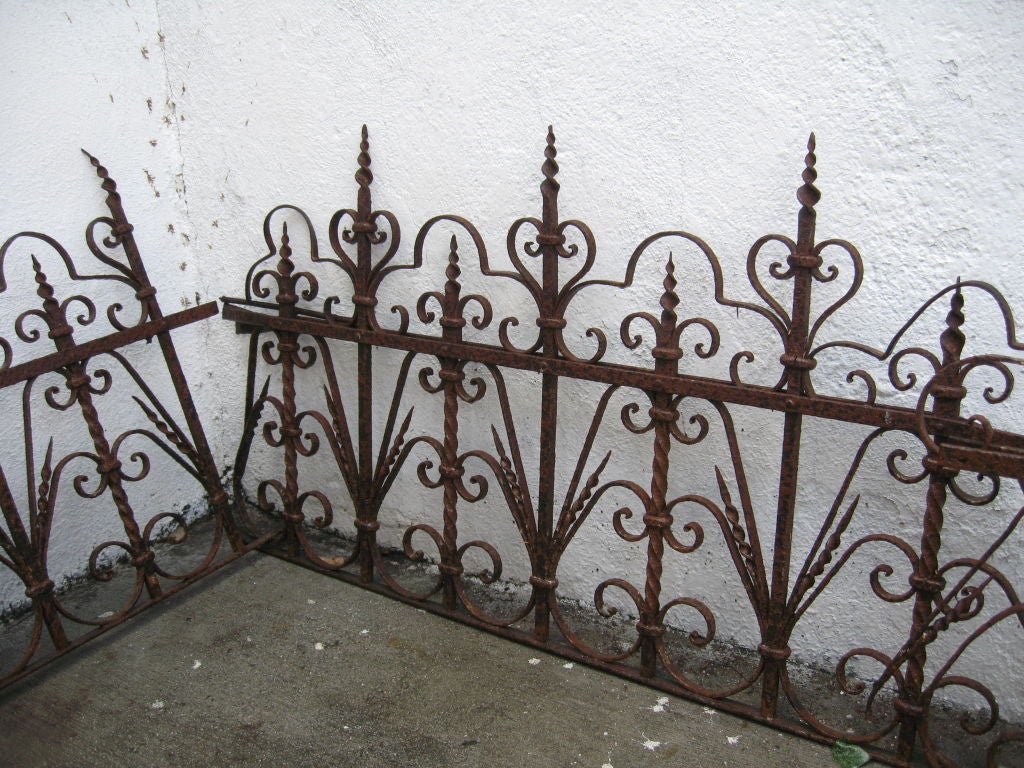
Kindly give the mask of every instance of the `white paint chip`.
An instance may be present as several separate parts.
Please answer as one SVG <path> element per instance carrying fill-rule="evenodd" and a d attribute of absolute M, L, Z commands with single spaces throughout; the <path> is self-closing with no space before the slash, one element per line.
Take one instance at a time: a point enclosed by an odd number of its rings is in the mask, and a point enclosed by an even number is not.
<path fill-rule="evenodd" d="M 714 709 L 709 707 L 704 707 L 703 711 L 706 715 L 713 716 L 718 714 L 717 710 Z"/>
<path fill-rule="evenodd" d="M 728 744 L 734 746 L 738 744 L 741 736 L 728 736 L 727 739 Z"/>
<path fill-rule="evenodd" d="M 568 662 L 562 665 L 564 669 L 570 670 L 574 668 L 574 663 L 570 662 Z"/>
<path fill-rule="evenodd" d="M 324 646 L 322 642 L 316 642 L 314 645 L 314 649 L 318 651 L 320 651 L 324 650 Z"/>
<path fill-rule="evenodd" d="M 150 708 L 154 710 L 163 710 L 165 706 L 165 702 L 162 700 L 158 700 L 150 703 Z"/>
<path fill-rule="evenodd" d="M 529 659 L 528 663 L 532 666 L 540 665 L 541 661 L 539 658 L 534 657 L 534 658 Z"/>
<path fill-rule="evenodd" d="M 614 768 L 614 767 L 611 763 L 607 762 L 600 767 L 603 768 Z"/>
<path fill-rule="evenodd" d="M 665 706 L 661 704 L 656 704 L 650 708 L 652 712 L 660 713 L 665 711 Z"/>
<path fill-rule="evenodd" d="M 369 630 L 367 629 L 363 629 L 362 631 L 361 629 L 360 635 L 362 635 L 364 636 L 369 634 Z"/>
<path fill-rule="evenodd" d="M 197 659 L 198 660 L 194 660 L 192 666 L 192 670 L 196 670 L 200 668 L 202 666 L 202 662 L 201 661 Z"/>
<path fill-rule="evenodd" d="M 311 605 L 315 605 L 316 603 L 316 601 L 312 599 L 307 599 L 307 604 Z"/>
<path fill-rule="evenodd" d="M 106 619 L 111 617 L 115 614 L 111 611 L 105 611 L 105 612 L 98 614 L 97 618 L 100 619 Z"/>
<path fill-rule="evenodd" d="M 647 738 L 643 743 L 643 748 L 649 751 L 653 751 L 660 747 L 663 744 L 659 741 L 652 740 Z"/>

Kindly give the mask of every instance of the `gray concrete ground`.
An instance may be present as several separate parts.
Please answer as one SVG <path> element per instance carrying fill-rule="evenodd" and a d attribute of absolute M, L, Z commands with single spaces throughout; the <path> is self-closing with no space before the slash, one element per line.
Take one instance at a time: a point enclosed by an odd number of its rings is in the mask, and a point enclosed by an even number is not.
<path fill-rule="evenodd" d="M 647 765 L 814 768 L 834 766 L 828 749 L 703 707 L 430 615 L 414 608 L 264 556 L 250 555 L 180 596 L 0 694 L 0 765 L 13 767 L 142 766 L 185 768 L 192 766 L 362 766 L 494 766 L 621 768 Z"/>

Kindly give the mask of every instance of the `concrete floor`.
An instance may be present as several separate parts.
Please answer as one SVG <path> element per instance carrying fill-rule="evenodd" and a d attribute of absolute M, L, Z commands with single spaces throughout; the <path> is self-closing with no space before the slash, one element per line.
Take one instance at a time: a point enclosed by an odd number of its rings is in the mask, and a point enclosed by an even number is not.
<path fill-rule="evenodd" d="M 362 766 L 500 766 L 618 768 L 646 765 L 817 768 L 835 765 L 828 749 L 658 692 L 472 629 L 265 556 L 250 555 L 176 598 L 0 694 L 0 765 L 22 768 L 123 765 L 186 768 L 190 766 Z"/>

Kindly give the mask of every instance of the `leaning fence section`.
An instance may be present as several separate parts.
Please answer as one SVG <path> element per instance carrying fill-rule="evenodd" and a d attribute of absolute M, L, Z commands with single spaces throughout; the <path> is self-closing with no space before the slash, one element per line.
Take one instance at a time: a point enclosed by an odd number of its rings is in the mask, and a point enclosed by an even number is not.
<path fill-rule="evenodd" d="M 1024 443 L 1011 393 L 1022 355 L 1010 306 L 996 288 L 965 280 L 936 293 L 880 348 L 855 340 L 823 339 L 823 332 L 857 294 L 864 270 L 860 253 L 846 240 L 816 240 L 816 156 L 811 136 L 799 188 L 796 238 L 770 234 L 753 244 L 745 266 L 752 299 L 729 298 L 720 262 L 708 244 L 686 231 L 662 232 L 640 242 L 617 279 L 594 277 L 596 239 L 584 222 L 560 219 L 555 137 L 549 130 L 542 164 L 540 216 L 519 219 L 510 227 L 501 266 L 491 260 L 480 232 L 467 220 L 450 214 L 428 220 L 405 251 L 395 215 L 372 206 L 369 144 L 364 126 L 356 174 L 356 206 L 333 215 L 323 250 L 309 217 L 289 204 L 271 210 L 263 225 L 268 251 L 248 272 L 244 298 L 225 299 L 223 315 L 250 337 L 245 430 L 236 465 L 237 493 L 249 487 L 263 512 L 281 517 L 282 531 L 266 548 L 277 555 L 494 632 L 814 739 L 860 743 L 882 761 L 908 766 L 918 753 L 933 765 L 950 765 L 963 748 L 995 764 L 1024 738 L 1001 719 L 996 682 L 962 674 L 960 660 L 996 632 L 1003 639 L 993 652 L 1021 660 L 1024 607 L 1000 558 L 1019 549 Z M 708 317 L 688 314 L 695 301 L 673 252 L 659 264 L 657 304 L 631 308 L 616 328 L 570 328 L 574 307 L 638 284 L 654 250 L 695 251 L 710 278 L 709 305 L 727 310 L 771 349 L 767 381 L 747 382 L 754 355 Z M 742 670 L 726 684 L 691 661 L 727 631 L 708 598 L 685 592 L 698 564 L 739 584 L 740 606 L 755 634 L 753 648 L 728 662 Z M 844 582 L 864 599 L 893 607 L 892 626 L 867 627 L 871 641 L 836 649 L 828 668 L 797 674 L 791 643 L 795 636 L 826 632 L 847 598 Z M 592 592 L 593 619 L 614 623 L 617 641 L 576 623 L 559 577 L 573 569 L 574 542 L 602 525 L 608 534 L 599 566 L 612 571 Z M 395 506 L 387 501 L 402 483 L 418 483 L 436 493 L 434 508 L 403 510 L 406 558 L 432 563 L 411 581 L 378 539 Z M 485 594 L 503 571 L 502 546 L 485 535 L 500 524 L 515 532 L 526 569 L 526 597 L 512 610 L 498 611 Z M 908 491 L 910 526 L 895 526 L 893 512 L 869 508 L 857 479 L 869 463 Z M 444 277 L 416 299 L 381 310 L 380 287 L 441 258 Z M 970 301 L 993 316 L 1002 348 L 965 355 Z M 807 435 L 823 425 L 839 438 L 856 435 L 842 466 L 820 466 L 821 445 Z M 823 472 L 832 475 L 831 501 L 819 510 L 802 503 Z M 512 287 L 528 299 L 525 313 L 500 316 L 494 300 Z M 945 727 L 947 694 L 956 688 L 972 714 Z M 467 532 L 465 510 L 483 502 L 502 515 Z M 258 445 L 280 454 L 278 470 L 248 470 Z M 318 529 L 350 530 L 354 544 L 338 556 Z M 639 553 L 639 569 L 614 575 L 619 544 Z M 741 429 L 741 414 L 776 414 L 773 429 Z M 567 442 L 559 432 L 583 410 L 585 428 Z M 813 685 L 828 689 L 840 703 L 818 708 Z M 435 397 L 428 426 L 411 411 Z M 626 448 L 596 449 L 609 429 Z M 770 441 L 772 462 L 749 459 Z M 828 283 L 844 286 L 823 302 L 818 293 Z M 953 730 L 969 743 L 965 748 L 945 740 Z M 465 414 L 489 401 L 486 419 Z M 770 505 L 751 488 L 771 486 Z M 331 488 L 308 485 L 328 472 Z M 467 270 L 484 291 L 467 290 Z M 429 246 L 443 233 L 444 251 Z M 718 362 L 721 376 L 701 368 Z M 643 473 L 624 471 L 639 460 Z M 714 547 L 722 556 L 698 558 Z"/>
<path fill-rule="evenodd" d="M 50 235 L 26 231 L 13 235 L 0 246 L 0 307 L 7 329 L 0 338 L 0 390 L 6 419 L 4 460 L 0 470 L 0 586 L 13 614 L 4 634 L 0 686 L 16 681 L 48 661 L 118 625 L 259 543 L 236 522 L 192 399 L 172 335 L 175 330 L 218 313 L 214 302 L 167 314 L 162 311 L 113 179 L 96 158 L 87 155 L 100 179 L 109 213 L 88 224 L 84 240 L 90 255 L 77 259 Z M 87 571 L 103 598 L 78 604 L 51 573 L 82 553 L 71 575 Z M 173 546 L 189 537 L 202 540 L 201 554 L 178 558 Z M 193 524 L 206 504 L 214 512 L 211 522 Z M 181 500 L 196 502 L 191 512 Z M 91 547 L 98 535 L 109 539 Z"/>

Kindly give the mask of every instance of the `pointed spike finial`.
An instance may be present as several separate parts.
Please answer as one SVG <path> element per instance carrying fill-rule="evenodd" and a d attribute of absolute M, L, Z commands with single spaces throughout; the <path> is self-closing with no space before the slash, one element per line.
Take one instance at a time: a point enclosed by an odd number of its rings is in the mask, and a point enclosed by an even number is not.
<path fill-rule="evenodd" d="M 290 245 L 290 238 L 288 232 L 287 222 L 283 222 L 282 227 L 281 252 L 282 257 L 289 258 L 292 252 Z"/>
<path fill-rule="evenodd" d="M 56 307 L 55 291 L 47 276 L 42 270 L 40 262 L 33 253 L 31 256 L 31 262 L 34 274 L 34 279 L 37 285 L 37 295 L 44 301 L 44 305 L 51 303 Z"/>
<path fill-rule="evenodd" d="M 809 137 L 807 144 L 807 153 L 804 158 L 805 168 L 801 175 L 804 183 L 797 192 L 797 199 L 805 209 L 812 209 L 820 199 L 822 193 L 813 185 L 818 175 L 815 167 L 816 161 L 815 149 L 816 141 L 813 131 Z"/>
<path fill-rule="evenodd" d="M 544 153 L 545 159 L 542 165 L 542 171 L 544 178 L 540 186 L 542 198 L 542 207 L 543 233 L 545 237 L 553 238 L 557 236 L 558 218 L 558 193 L 560 185 L 556 178 L 559 168 L 558 164 L 555 159 L 557 155 L 553 127 L 549 125 Z M 549 247 L 548 253 L 552 255 L 555 251 Z"/>
<path fill-rule="evenodd" d="M 554 189 L 558 188 L 559 184 L 555 177 L 560 169 L 555 159 L 557 155 L 557 149 L 555 145 L 555 136 L 553 130 L 553 126 L 549 125 L 546 140 L 546 144 L 544 152 L 545 160 L 542 166 L 542 172 L 545 178 L 544 185 L 552 185 Z"/>
<path fill-rule="evenodd" d="M 286 275 L 290 275 L 295 266 L 291 261 L 292 250 L 290 246 L 290 238 L 288 234 L 287 222 L 282 222 L 282 229 L 281 244 L 279 250 L 279 256 L 278 269 L 279 273 Z"/>
<path fill-rule="evenodd" d="M 679 284 L 674 276 L 675 268 L 672 252 L 670 252 L 668 260 L 665 266 L 665 277 L 663 283 L 664 292 L 660 300 L 660 304 L 663 310 L 662 317 L 663 324 L 672 326 L 674 327 L 677 320 L 675 310 L 681 301 L 675 292 L 675 288 Z"/>
<path fill-rule="evenodd" d="M 38 287 L 37 294 L 45 300 L 50 299 L 54 296 L 54 287 L 49 283 L 47 275 L 42 271 L 41 264 L 33 253 L 30 258 L 33 271 L 35 276 L 34 279 Z"/>
<path fill-rule="evenodd" d="M 946 328 L 940 336 L 940 345 L 943 351 L 943 366 L 959 360 L 966 343 L 966 337 L 961 329 L 965 322 L 966 318 L 963 310 L 965 302 L 958 277 L 955 290 L 950 296 L 950 309 L 945 319 Z"/>
<path fill-rule="evenodd" d="M 361 130 L 360 152 L 357 159 L 359 167 L 355 174 L 355 178 L 358 184 L 362 187 L 369 187 L 373 180 L 373 175 L 370 170 L 371 160 L 369 153 L 368 131 L 365 123 Z"/>
<path fill-rule="evenodd" d="M 109 174 L 107 170 L 95 156 L 83 148 L 81 148 L 81 152 L 88 158 L 91 164 L 96 170 L 97 175 L 102 179 L 109 179 Z"/>
<path fill-rule="evenodd" d="M 87 157 L 94 168 L 97 176 L 101 179 L 101 187 L 108 195 L 108 208 L 113 201 L 120 205 L 120 196 L 117 190 L 116 184 L 105 167 L 101 163 L 98 159 L 82 147 L 81 151 Z"/>
<path fill-rule="evenodd" d="M 450 251 L 448 261 L 448 265 L 445 272 L 448 284 L 446 287 L 458 291 L 459 287 L 458 280 L 461 274 L 461 270 L 459 266 L 459 261 L 457 237 L 453 234 L 450 241 Z"/>

